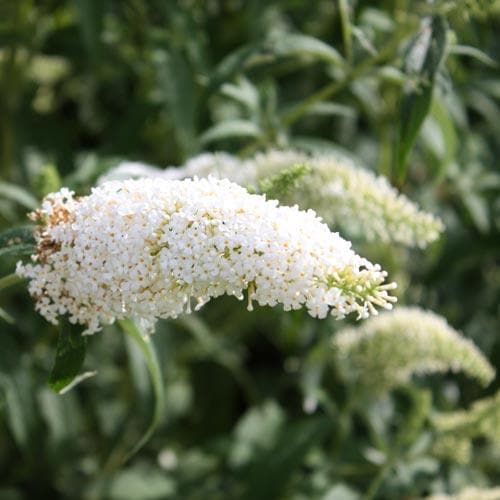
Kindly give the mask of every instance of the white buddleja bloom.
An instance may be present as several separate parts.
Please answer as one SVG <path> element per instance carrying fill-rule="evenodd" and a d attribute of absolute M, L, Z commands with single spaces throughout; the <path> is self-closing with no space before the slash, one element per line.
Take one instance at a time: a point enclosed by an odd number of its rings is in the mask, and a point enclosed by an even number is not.
<path fill-rule="evenodd" d="M 295 190 L 290 191 L 283 203 L 297 203 L 302 208 L 313 208 L 332 228 L 345 230 L 350 235 L 370 240 L 399 243 L 410 247 L 417 246 L 422 248 L 438 238 L 444 227 L 440 219 L 419 209 L 417 205 L 392 187 L 387 179 L 360 166 L 345 155 L 329 153 L 314 155 L 293 151 L 271 151 L 257 156 L 252 160 L 258 179 L 264 177 L 296 164 L 305 164 L 312 168 L 311 174 L 304 177 Z"/>
<path fill-rule="evenodd" d="M 169 168 L 165 170 L 144 170 L 144 176 L 150 177 L 177 178 L 212 175 L 218 178 L 227 178 L 245 187 L 249 187 L 258 192 L 262 180 L 298 164 L 304 164 L 311 168 L 310 174 L 304 176 L 296 186 L 280 199 L 281 203 L 291 205 L 298 204 L 300 208 L 314 210 L 334 229 L 340 229 L 350 235 L 368 240 L 378 240 L 386 243 L 393 242 L 411 247 L 416 246 L 423 247 L 438 238 L 444 227 L 440 219 L 419 209 L 417 205 L 392 187 L 385 177 L 379 176 L 360 166 L 347 156 L 333 153 L 314 155 L 291 150 L 273 150 L 266 153 L 260 153 L 244 161 L 225 153 L 205 153 L 193 158 L 180 168 Z M 124 173 L 122 171 L 112 171 L 104 179 Z"/>
<path fill-rule="evenodd" d="M 58 317 L 67 314 L 71 322 L 87 325 L 86 333 L 97 332 L 102 324 L 130 316 L 151 328 L 156 318 L 170 318 L 191 310 L 191 298 L 195 299 L 198 308 L 212 298 L 225 294 L 243 298 L 243 291 L 247 290 L 250 311 L 254 301 L 261 305 L 282 304 L 285 311 L 305 307 L 312 316 L 324 319 L 329 313 L 338 318 L 354 312 L 360 319 L 376 312 L 375 306 L 390 308 L 395 299 L 388 293 L 396 284 L 383 284 L 387 273 L 354 252 L 349 242 L 329 230 L 312 211 L 301 211 L 296 207 L 278 206 L 277 201 L 266 201 L 264 196 L 250 194 L 243 188 L 227 180 L 207 179 L 182 180 L 148 179 L 109 182 L 93 189 L 89 196 L 78 198 L 66 189 L 46 197 L 41 208 L 33 216 L 42 223 L 36 235 L 37 251 L 29 264 L 18 263 L 17 273 L 31 279 L 28 289 L 36 300 L 36 307 L 45 318 L 55 323 Z"/>
<path fill-rule="evenodd" d="M 383 314 L 376 318 L 371 318 L 357 327 L 350 327 L 343 329 L 334 336 L 333 343 L 336 356 L 342 371 L 364 385 L 384 390 L 407 382 L 413 374 L 420 374 L 451 371 L 461 371 L 477 379 L 483 384 L 487 384 L 494 378 L 494 370 L 484 356 L 471 341 L 463 337 L 455 330 L 448 325 L 445 319 L 431 312 L 414 307 L 400 307 L 389 313 Z"/>
<path fill-rule="evenodd" d="M 500 487 L 498 487 L 487 489 L 472 487 L 469 486 L 463 490 L 458 493 L 449 495 L 447 494 L 438 494 L 428 497 L 424 500 L 500 500 Z"/>

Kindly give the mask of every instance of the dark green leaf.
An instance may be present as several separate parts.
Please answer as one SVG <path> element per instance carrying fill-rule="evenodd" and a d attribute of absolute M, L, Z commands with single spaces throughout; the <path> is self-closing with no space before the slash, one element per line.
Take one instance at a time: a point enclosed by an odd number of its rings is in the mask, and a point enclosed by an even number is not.
<path fill-rule="evenodd" d="M 95 59 L 99 58 L 101 50 L 101 34 L 104 15 L 105 0 L 74 0 L 77 8 L 81 32 L 83 40 L 90 58 Z"/>
<path fill-rule="evenodd" d="M 154 58 L 159 86 L 162 90 L 168 115 L 171 116 L 176 126 L 175 131 L 177 141 L 184 156 L 189 157 L 197 152 L 197 141 L 195 129 L 195 112 L 197 101 L 196 87 L 192 71 L 183 52 L 176 50 L 168 52 L 159 48 L 155 53 Z"/>
<path fill-rule="evenodd" d="M 269 500 L 278 497 L 297 467 L 303 462 L 305 454 L 323 438 L 332 424 L 328 418 L 318 417 L 303 420 L 293 424 L 284 429 L 275 445 L 270 449 L 258 456 L 245 475 L 246 490 L 243 498 L 248 500 L 253 499 L 265 498 Z"/>
<path fill-rule="evenodd" d="M 61 393 L 79 374 L 85 358 L 86 348 L 86 338 L 81 335 L 81 330 L 64 320 L 60 320 L 61 326 L 57 346 L 55 360 L 48 383 L 50 388 L 56 392 Z"/>
<path fill-rule="evenodd" d="M 33 226 L 20 226 L 18 227 L 10 228 L 0 233 L 0 256 L 5 255 L 17 255 L 19 256 L 33 254 L 35 242 L 33 235 Z"/>
<path fill-rule="evenodd" d="M 396 133 L 395 156 L 395 175 L 400 183 L 404 180 L 406 173 L 408 156 L 414 144 L 422 124 L 430 109 L 435 79 L 444 57 L 446 46 L 446 21 L 440 16 L 433 16 L 430 21 L 430 25 L 424 24 L 414 41 L 407 56 L 407 69 L 414 73 L 418 84 L 404 93 L 402 100 L 398 127 Z"/>

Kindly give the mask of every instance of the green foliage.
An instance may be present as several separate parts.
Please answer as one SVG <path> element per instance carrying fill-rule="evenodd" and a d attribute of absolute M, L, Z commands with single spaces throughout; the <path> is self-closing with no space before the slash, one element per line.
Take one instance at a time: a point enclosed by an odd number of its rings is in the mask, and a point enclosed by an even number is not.
<path fill-rule="evenodd" d="M 61 322 L 60 331 L 57 345 L 54 365 L 52 369 L 48 383 L 49 387 L 56 392 L 60 393 L 71 384 L 74 382 L 78 375 L 85 359 L 86 343 L 86 339 L 82 336 L 79 328 L 75 328 L 70 324 L 66 322 Z"/>
<path fill-rule="evenodd" d="M 498 259 L 500 235 L 500 149 L 499 2 L 490 0 L 384 1 L 205 1 L 20 0 L 0 3 L 0 416 L 0 498 L 105 499 L 320 499 L 329 500 L 423 498 L 492 498 L 500 481 L 498 426 L 498 378 L 485 388 L 454 371 L 473 343 L 444 343 L 436 350 L 447 366 L 438 373 L 400 378 L 383 367 L 431 356 L 424 342 L 409 358 L 393 354 L 396 347 L 415 348 L 415 337 L 399 336 L 373 363 L 359 366 L 360 373 L 386 383 L 373 392 L 346 375 L 330 344 L 341 329 L 353 327 L 347 321 L 315 320 L 300 312 L 256 307 L 252 314 L 223 296 L 193 315 L 158 323 L 156 333 L 146 341 L 131 321 L 109 326 L 89 341 L 66 329 L 57 341 L 57 329 L 39 318 L 23 282 L 14 274 L 16 262 L 33 253 L 33 229 L 26 217 L 48 192 L 67 186 L 79 194 L 87 194 L 99 176 L 124 159 L 159 165 L 181 165 L 205 149 L 222 150 L 244 159 L 269 149 L 303 151 L 311 156 L 343 154 L 383 175 L 404 194 L 444 222 L 445 233 L 425 251 L 387 244 L 362 232 L 353 242 L 356 251 L 389 270 L 389 279 L 398 282 L 399 305 L 414 304 L 440 315 L 477 346 L 473 375 L 478 365 L 500 369 L 500 269 Z M 269 171 L 261 188 L 271 198 L 297 184 L 299 190 L 312 177 L 301 163 L 283 172 Z M 343 235 L 350 219 L 333 227 Z M 480 378 L 485 382 L 492 377 L 487 368 Z M 53 365 L 51 383 L 57 394 L 46 385 Z M 351 367 L 357 358 L 344 359 Z"/>
<path fill-rule="evenodd" d="M 417 82 L 412 84 L 412 88 L 403 95 L 401 106 L 401 113 L 399 121 L 399 127 L 396 132 L 396 175 L 400 182 L 404 179 L 406 172 L 406 163 L 408 155 L 417 137 L 418 132 L 430 110 L 434 84 L 446 50 L 447 23 L 442 16 L 434 16 L 430 18 L 423 18 L 421 30 L 412 41 L 405 59 L 406 70 Z"/>

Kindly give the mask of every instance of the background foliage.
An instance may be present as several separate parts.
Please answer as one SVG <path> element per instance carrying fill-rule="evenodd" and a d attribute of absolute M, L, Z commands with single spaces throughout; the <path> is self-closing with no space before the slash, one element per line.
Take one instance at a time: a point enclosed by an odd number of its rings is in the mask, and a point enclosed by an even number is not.
<path fill-rule="evenodd" d="M 203 150 L 224 150 L 244 156 L 269 146 L 298 147 L 311 151 L 348 150 L 427 209 L 443 217 L 447 230 L 441 240 L 423 252 L 356 240 L 356 250 L 386 267 L 399 285 L 399 302 L 436 310 L 477 344 L 496 368 L 500 369 L 500 210 L 498 158 L 500 154 L 500 77 L 495 57 L 500 49 L 500 4 L 492 1 L 352 1 L 124 0 L 2 0 L 0 6 L 0 222 L 4 229 L 26 223 L 25 213 L 36 206 L 43 195 L 64 185 L 86 194 L 98 176 L 122 159 L 177 166 Z M 498 379 L 485 389 L 458 375 L 420 377 L 408 385 L 370 398 L 358 395 L 334 364 L 330 337 L 349 321 L 314 320 L 301 313 L 260 308 L 252 313 L 226 297 L 206 306 L 200 314 L 160 323 L 153 338 L 160 362 L 165 390 L 164 417 L 148 445 L 124 465 L 124 457 L 148 425 L 154 397 L 141 351 L 116 325 L 89 339 L 85 369 L 98 373 L 61 397 L 47 387 L 58 332 L 36 314 L 23 284 L 2 291 L 0 299 L 0 497 L 147 499 L 276 498 L 298 499 L 419 498 L 437 492 L 454 492 L 469 484 L 486 487 L 500 483 L 499 426 L 487 435 L 462 437 L 473 449 L 469 457 L 460 454 L 460 438 L 437 451 L 433 444 L 439 431 L 432 421 L 436 412 L 468 409 L 475 400 L 498 392 Z M 22 248 L 0 254 L 1 276 L 11 273 Z"/>

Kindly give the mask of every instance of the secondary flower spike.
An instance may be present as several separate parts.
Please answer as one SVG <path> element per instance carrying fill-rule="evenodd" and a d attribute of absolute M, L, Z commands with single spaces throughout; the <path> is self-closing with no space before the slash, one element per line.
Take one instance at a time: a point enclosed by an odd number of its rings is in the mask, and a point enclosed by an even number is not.
<path fill-rule="evenodd" d="M 351 376 L 362 384 L 371 388 L 385 390 L 407 382 L 413 374 L 440 373 L 450 370 L 454 372 L 461 371 L 475 378 L 484 385 L 488 385 L 495 376 L 495 371 L 486 358 L 472 341 L 462 336 L 448 324 L 444 318 L 434 313 L 415 307 L 400 307 L 389 313 L 382 314 L 376 318 L 371 318 L 356 328 L 348 327 L 343 329 L 336 334 L 333 341 L 336 357 L 343 372 Z"/>
<path fill-rule="evenodd" d="M 305 307 L 313 317 L 324 318 L 329 312 L 339 319 L 354 311 L 361 319 L 376 311 L 374 305 L 389 309 L 396 299 L 388 293 L 396 284 L 383 284 L 387 272 L 354 253 L 350 243 L 328 229 L 312 211 L 301 211 L 296 207 L 278 206 L 278 201 L 266 201 L 264 196 L 250 194 L 243 188 L 227 180 L 210 178 L 184 180 L 146 179 L 109 182 L 93 190 L 89 196 L 77 198 L 67 188 L 47 196 L 42 205 L 32 216 L 42 224 L 36 234 L 37 250 L 30 264 L 18 263 L 17 274 L 31 279 L 29 289 L 39 311 L 47 320 L 56 323 L 58 316 L 68 314 L 71 322 L 87 325 L 86 334 L 98 331 L 103 323 L 111 323 L 118 318 L 131 317 L 152 328 L 156 318 L 170 318 L 191 310 L 192 298 L 198 308 L 214 297 L 226 294 L 242 299 L 246 289 L 250 311 L 253 301 L 261 305 L 283 304 L 285 311 Z"/>

